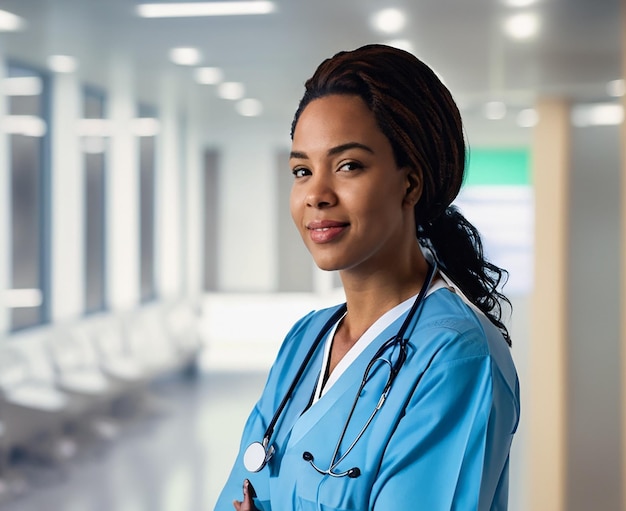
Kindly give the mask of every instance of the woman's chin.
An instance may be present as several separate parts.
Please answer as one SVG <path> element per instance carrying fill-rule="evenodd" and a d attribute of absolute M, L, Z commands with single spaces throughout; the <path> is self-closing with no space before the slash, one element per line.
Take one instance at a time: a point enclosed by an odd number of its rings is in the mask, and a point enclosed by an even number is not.
<path fill-rule="evenodd" d="M 326 259 L 318 258 L 320 259 L 314 259 L 315 264 L 320 270 L 327 271 L 339 271 L 342 267 L 338 262 Z"/>

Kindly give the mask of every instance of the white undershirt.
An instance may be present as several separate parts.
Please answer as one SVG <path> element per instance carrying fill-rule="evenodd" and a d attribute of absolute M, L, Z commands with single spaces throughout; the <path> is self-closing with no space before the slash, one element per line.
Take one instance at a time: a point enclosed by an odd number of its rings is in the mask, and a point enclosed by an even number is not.
<path fill-rule="evenodd" d="M 385 313 L 373 324 L 366 331 L 349 350 L 340 361 L 329 376 L 327 381 L 324 384 L 324 378 L 330 354 L 333 339 L 337 328 L 343 317 L 338 320 L 326 336 L 323 361 L 314 396 L 313 403 L 317 402 L 334 384 L 346 370 L 367 347 L 390 325 L 411 308 L 417 296 L 417 293 Z M 449 286 L 447 282 L 441 279 L 436 279 L 431 285 L 426 295 L 427 296 L 438 289 Z"/>

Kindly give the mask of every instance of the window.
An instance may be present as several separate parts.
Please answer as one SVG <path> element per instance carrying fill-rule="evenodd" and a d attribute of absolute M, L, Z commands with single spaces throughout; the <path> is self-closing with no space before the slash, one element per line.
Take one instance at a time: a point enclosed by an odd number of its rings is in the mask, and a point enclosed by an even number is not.
<path fill-rule="evenodd" d="M 107 150 L 106 129 L 99 133 L 98 126 L 104 128 L 104 123 L 96 121 L 81 139 L 82 144 L 84 167 L 85 255 L 85 312 L 89 313 L 101 311 L 106 308 L 106 254 L 105 193 Z M 83 117 L 89 123 L 93 120 L 105 120 L 105 96 L 103 92 L 90 87 L 85 87 L 83 91 Z"/>
<path fill-rule="evenodd" d="M 140 120 L 138 124 L 139 147 L 140 211 L 140 294 L 141 302 L 146 302 L 155 299 L 156 295 L 155 280 L 155 154 L 156 148 L 155 133 L 149 129 L 152 124 L 150 120 L 156 119 L 156 113 L 153 108 L 142 105 L 138 108 Z"/>
<path fill-rule="evenodd" d="M 218 286 L 217 265 L 217 247 L 218 225 L 217 219 L 218 205 L 217 199 L 219 155 L 217 150 L 211 149 L 207 149 L 204 153 L 203 169 L 204 177 L 203 216 L 204 222 L 202 235 L 204 242 L 203 259 L 204 291 L 216 291 Z"/>
<path fill-rule="evenodd" d="M 49 298 L 49 188 L 49 138 L 47 133 L 48 109 L 48 79 L 40 72 L 9 63 L 5 86 L 7 97 L 7 115 L 3 128 L 9 135 L 11 203 L 10 210 L 11 245 L 10 300 L 10 329 L 17 330 L 43 323 L 48 320 Z"/>

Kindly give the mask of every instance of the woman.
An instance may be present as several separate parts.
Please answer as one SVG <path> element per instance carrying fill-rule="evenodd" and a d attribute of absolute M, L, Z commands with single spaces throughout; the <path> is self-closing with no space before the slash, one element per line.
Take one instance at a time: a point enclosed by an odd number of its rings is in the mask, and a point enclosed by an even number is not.
<path fill-rule="evenodd" d="M 501 318 L 500 302 L 506 299 L 496 290 L 504 272 L 484 260 L 478 232 L 450 205 L 460 189 L 464 174 L 465 150 L 461 119 L 449 92 L 427 66 L 405 51 L 380 45 L 371 45 L 324 60 L 308 83 L 293 122 L 290 166 L 295 177 L 290 201 L 293 219 L 317 265 L 324 270 L 339 270 L 347 304 L 305 315 L 288 333 L 270 373 L 265 390 L 246 423 L 239 456 L 215 509 L 258 510 L 485 510 L 507 508 L 509 448 L 520 416 L 517 375 L 506 343 L 511 341 Z"/>

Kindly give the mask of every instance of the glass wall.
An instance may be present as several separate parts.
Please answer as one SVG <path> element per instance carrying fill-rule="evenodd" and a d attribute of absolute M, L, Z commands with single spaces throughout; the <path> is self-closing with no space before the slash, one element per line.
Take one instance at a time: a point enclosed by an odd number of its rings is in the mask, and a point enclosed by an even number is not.
<path fill-rule="evenodd" d="M 9 133 L 11 217 L 10 222 L 11 235 L 10 274 L 11 297 L 10 328 L 16 330 L 40 324 L 48 320 L 49 296 L 49 234 L 50 228 L 49 139 L 47 127 L 49 118 L 48 104 L 49 84 L 47 77 L 35 69 L 9 63 L 4 91 L 7 95 L 7 115 L 4 130 Z"/>
<path fill-rule="evenodd" d="M 155 133 L 140 128 L 145 124 L 150 125 L 147 121 L 156 119 L 156 113 L 154 108 L 144 105 L 139 105 L 139 120 L 137 133 L 139 138 L 139 176 L 140 182 L 139 186 L 140 204 L 139 210 L 140 216 L 140 296 L 141 302 L 146 302 L 156 298 L 155 274 L 155 197 L 156 169 L 155 162 L 156 146 Z"/>
<path fill-rule="evenodd" d="M 219 154 L 217 150 L 213 149 L 208 149 L 204 152 L 203 169 L 203 183 L 204 187 L 203 194 L 203 228 L 202 232 L 204 244 L 203 257 L 203 287 L 205 291 L 215 291 L 218 287 L 217 262 L 218 253 L 217 248 L 218 226 L 217 216 L 218 210 L 218 176 Z"/>
<path fill-rule="evenodd" d="M 85 254 L 85 312 L 89 313 L 101 311 L 106 308 L 106 264 L 105 260 L 106 246 L 105 200 L 106 194 L 105 186 L 108 143 L 108 139 L 105 135 L 106 101 L 104 92 L 90 87 L 84 87 L 83 92 L 83 118 L 89 120 L 96 120 L 94 126 L 102 129 L 93 129 L 81 138 L 84 166 Z"/>

